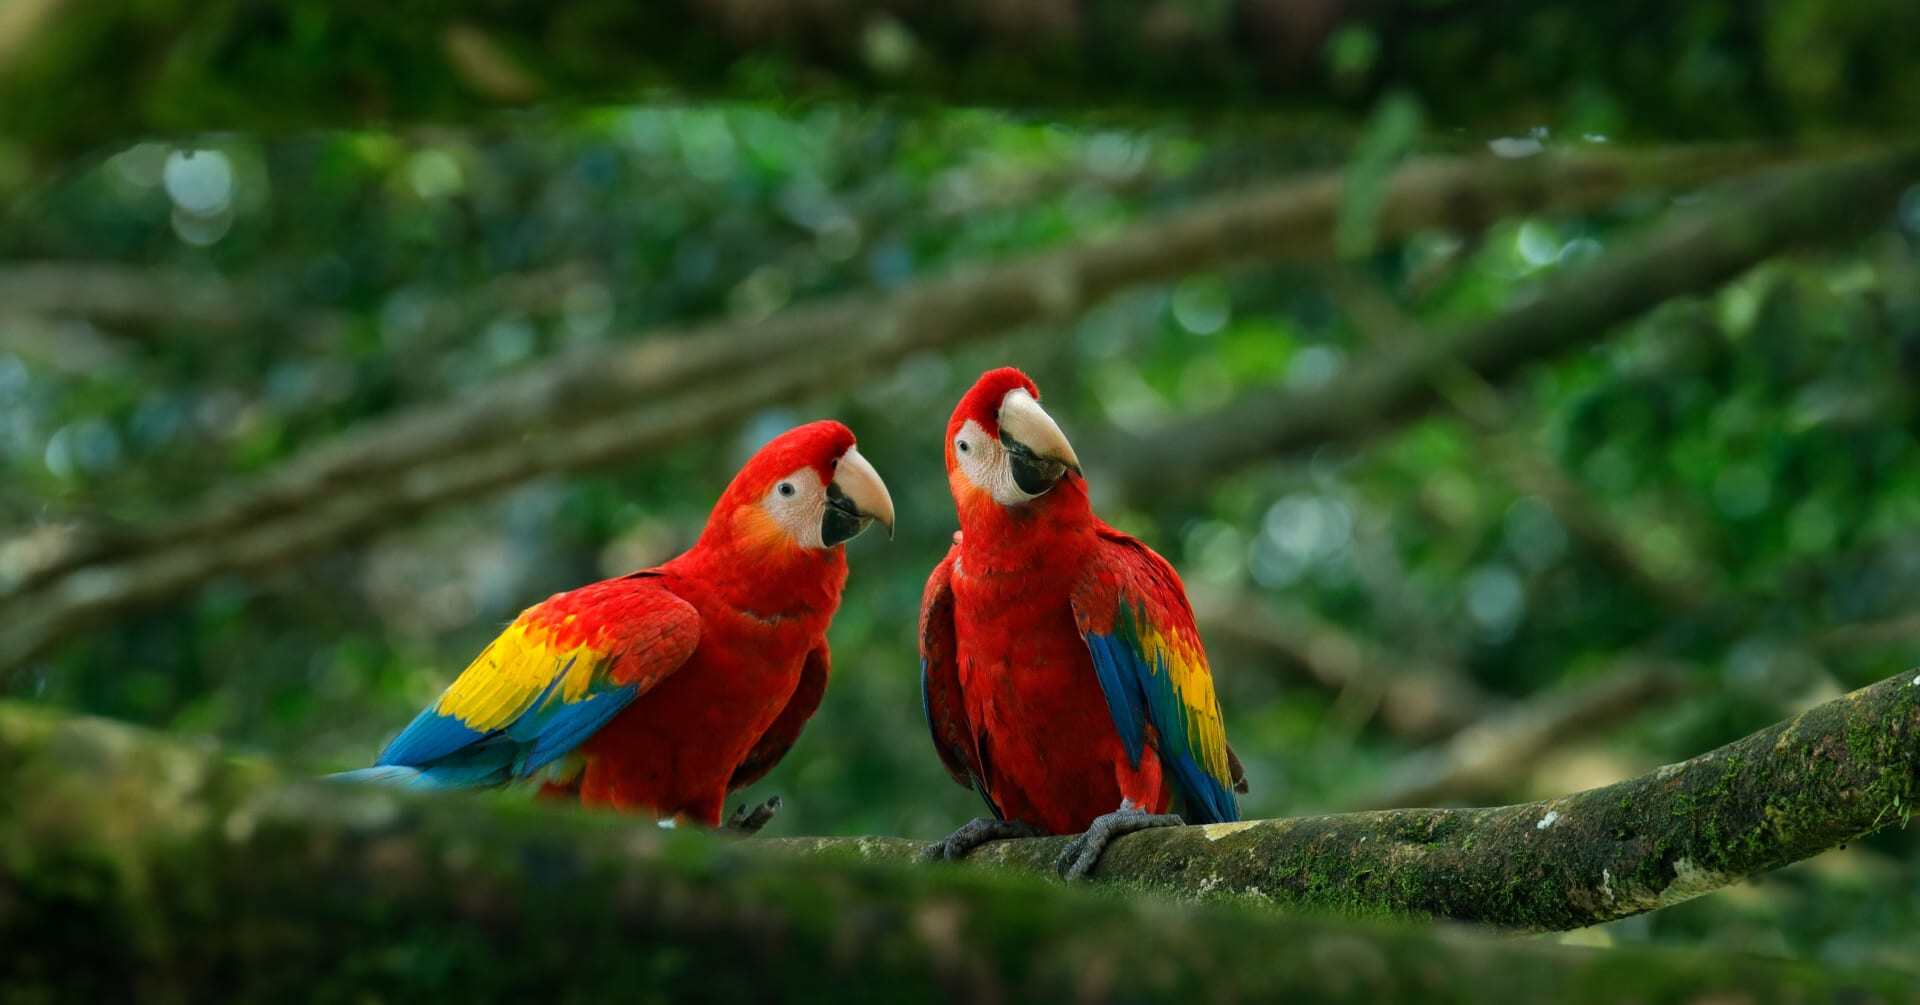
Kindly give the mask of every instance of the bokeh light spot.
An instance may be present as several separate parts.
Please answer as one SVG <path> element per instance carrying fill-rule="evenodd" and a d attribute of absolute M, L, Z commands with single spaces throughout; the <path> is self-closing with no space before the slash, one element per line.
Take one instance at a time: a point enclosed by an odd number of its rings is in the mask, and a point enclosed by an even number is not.
<path fill-rule="evenodd" d="M 1223 329 L 1231 318 L 1231 299 L 1224 283 L 1214 277 L 1193 277 L 1178 283 L 1169 302 L 1174 320 L 1187 332 L 1197 335 L 1211 335 Z"/>
<path fill-rule="evenodd" d="M 234 177 L 231 163 L 226 155 L 216 150 L 175 150 L 165 158 L 162 177 L 166 192 L 180 210 L 195 216 L 211 216 L 222 213 L 232 204 Z"/>

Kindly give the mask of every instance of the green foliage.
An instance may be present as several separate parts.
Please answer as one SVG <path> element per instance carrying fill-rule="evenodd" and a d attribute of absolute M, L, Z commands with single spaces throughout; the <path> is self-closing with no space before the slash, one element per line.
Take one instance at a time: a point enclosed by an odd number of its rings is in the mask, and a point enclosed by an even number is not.
<path fill-rule="evenodd" d="M 913 113 L 824 106 L 603 108 L 509 118 L 483 129 L 222 136 L 134 144 L 79 164 L 9 212 L 0 263 L 80 260 L 176 270 L 244 303 L 236 323 L 171 320 L 179 303 L 155 303 L 150 317 L 105 317 L 84 297 L 48 314 L 54 335 L 0 316 L 0 518 L 15 532 L 55 538 L 66 523 L 160 519 L 357 425 L 464 394 L 563 354 L 642 339 L 692 318 L 754 320 L 835 292 L 880 288 L 1100 233 L 1246 177 L 1328 162 L 1341 155 L 1187 126 L 1116 127 L 971 111 Z M 1696 753 L 1911 661 L 1910 637 L 1882 646 L 1814 646 L 1830 626 L 1906 614 L 1920 582 L 1920 408 L 1911 389 L 1920 358 L 1920 274 L 1910 229 L 1841 252 L 1773 262 L 1710 298 L 1667 306 L 1595 349 L 1535 369 L 1501 394 L 1507 429 L 1443 410 L 1362 448 L 1337 446 L 1129 499 L 1101 487 L 1102 457 L 1085 457 L 1101 511 L 1166 554 L 1195 583 L 1309 611 L 1409 659 L 1453 665 L 1492 694 L 1519 698 L 1649 652 L 1687 661 L 1698 697 L 1512 780 L 1514 797 Z M 1079 318 L 908 363 L 849 392 L 768 411 L 723 434 L 589 475 L 545 478 L 394 526 L 368 548 L 325 554 L 262 578 L 219 578 L 194 595 L 91 631 L 4 684 L 4 692 L 296 758 L 318 770 L 360 765 L 508 619 L 548 593 L 661 560 L 690 541 L 714 496 L 747 450 L 788 424 L 828 414 L 849 422 L 894 490 L 901 535 L 853 544 L 850 594 L 833 630 L 835 679 L 821 712 L 787 761 L 752 794 L 787 797 L 774 833 L 935 835 L 978 811 L 976 798 L 947 781 L 923 732 L 913 634 L 921 581 L 954 529 L 937 438 L 951 404 L 982 368 L 1013 361 L 1033 373 L 1069 436 L 1138 432 L 1272 384 L 1315 388 L 1393 343 L 1360 325 L 1321 271 L 1268 269 L 1200 276 L 1121 297 Z M 1347 271 L 1426 327 L 1484 316 L 1638 234 L 1665 207 L 1643 199 L 1589 217 L 1507 220 L 1481 234 L 1427 233 L 1399 247 L 1376 247 L 1359 184 L 1342 222 Z M 1673 938 L 1899 966 L 1886 946 L 1920 921 L 1911 833 L 1895 833 L 1841 859 L 1614 930 L 1615 938 Z M 1275 672 L 1271 655 L 1220 650 L 1214 657 L 1231 735 L 1250 768 L 1252 816 L 1331 806 L 1380 778 L 1409 743 L 1377 727 L 1365 694 L 1330 695 Z M 1499 451 L 1523 450 L 1558 470 L 1616 526 L 1618 540 L 1594 539 L 1495 461 Z M 1394 158 L 1430 146 L 1417 105 L 1385 103 L 1355 158 L 1359 179 L 1377 185 Z M 1678 69 L 1684 107 L 1743 100 L 1763 84 L 1716 76 L 1717 24 Z M 1581 76 L 1598 60 L 1642 61 L 1646 51 L 1583 52 L 1567 11 L 1526 18 Z M 1683 610 L 1619 573 L 1618 543 L 1702 600 Z M 1794 50 L 1845 15 L 1812 13 L 1775 25 L 1768 52 Z M 1840 86 L 1819 45 L 1786 93 L 1812 103 Z M 1343 37 L 1342 73 L 1407 56 L 1386 40 Z M 1622 101 L 1595 86 L 1575 121 L 1612 132 Z M 334 39 L 325 17 L 291 15 L 290 45 Z M 1524 69 L 1495 59 L 1488 81 L 1527 87 Z M 374 41 L 339 58 L 379 62 Z M 196 74 L 188 47 L 170 72 Z"/>

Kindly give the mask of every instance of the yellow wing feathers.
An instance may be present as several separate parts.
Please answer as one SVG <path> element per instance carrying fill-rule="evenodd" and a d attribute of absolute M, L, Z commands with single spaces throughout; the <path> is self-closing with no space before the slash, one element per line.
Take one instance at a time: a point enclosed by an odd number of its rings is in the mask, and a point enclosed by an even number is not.
<path fill-rule="evenodd" d="M 529 710 L 547 691 L 564 702 L 576 702 L 586 695 L 595 672 L 608 654 L 583 643 L 565 649 L 554 642 L 552 629 L 533 624 L 523 615 L 485 648 L 453 682 L 435 705 L 435 712 L 454 717 L 468 727 L 483 732 L 504 728 Z"/>
<path fill-rule="evenodd" d="M 1181 708 L 1189 750 L 1209 775 L 1224 780 L 1232 777 L 1228 762 L 1225 728 L 1208 662 L 1200 644 L 1183 633 L 1166 631 L 1156 626 L 1142 626 L 1139 633 L 1145 661 L 1151 672 L 1164 673 Z"/>

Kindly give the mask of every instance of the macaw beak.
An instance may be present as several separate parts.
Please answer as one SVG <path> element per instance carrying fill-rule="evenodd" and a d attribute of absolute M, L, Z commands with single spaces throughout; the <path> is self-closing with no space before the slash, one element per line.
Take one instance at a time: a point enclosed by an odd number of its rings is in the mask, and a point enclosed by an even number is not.
<path fill-rule="evenodd" d="M 998 413 L 999 439 L 1007 451 L 1012 475 L 1017 486 L 1028 495 L 1037 496 L 1049 490 L 1069 471 L 1080 475 L 1081 469 L 1075 452 L 1059 427 L 1024 388 L 1015 388 L 1004 397 Z"/>
<path fill-rule="evenodd" d="M 827 546 L 836 545 L 857 536 L 876 520 L 885 525 L 890 539 L 893 535 L 895 515 L 889 492 L 876 470 L 853 446 L 840 457 L 833 477 L 827 488 L 827 505 L 822 517 L 821 540 Z"/>

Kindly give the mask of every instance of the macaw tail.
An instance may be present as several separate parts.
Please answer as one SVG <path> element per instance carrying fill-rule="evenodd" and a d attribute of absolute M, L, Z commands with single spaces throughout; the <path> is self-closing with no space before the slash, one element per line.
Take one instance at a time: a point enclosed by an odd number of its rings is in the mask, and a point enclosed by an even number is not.
<path fill-rule="evenodd" d="M 386 764 L 327 775 L 328 780 L 422 790 L 434 790 L 490 787 L 504 784 L 511 779 L 511 751 L 483 748 L 469 750 L 422 766 Z"/>
<path fill-rule="evenodd" d="M 425 781 L 423 772 L 415 768 L 399 766 L 381 766 L 333 773 L 323 776 L 324 780 L 346 782 L 356 784 L 375 784 L 406 788 L 421 788 L 432 787 Z"/>

